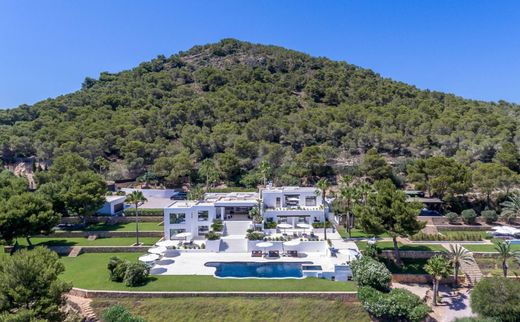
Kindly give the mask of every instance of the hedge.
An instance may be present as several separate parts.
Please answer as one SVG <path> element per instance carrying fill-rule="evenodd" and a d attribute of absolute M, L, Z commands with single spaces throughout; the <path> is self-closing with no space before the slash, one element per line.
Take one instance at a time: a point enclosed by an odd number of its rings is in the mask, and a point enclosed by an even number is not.
<path fill-rule="evenodd" d="M 164 209 L 150 209 L 144 208 L 146 209 L 138 209 L 138 215 L 141 216 L 163 216 L 164 214 Z M 124 210 L 124 215 L 129 217 L 134 216 L 135 216 L 136 210 L 135 208 L 128 208 Z"/>

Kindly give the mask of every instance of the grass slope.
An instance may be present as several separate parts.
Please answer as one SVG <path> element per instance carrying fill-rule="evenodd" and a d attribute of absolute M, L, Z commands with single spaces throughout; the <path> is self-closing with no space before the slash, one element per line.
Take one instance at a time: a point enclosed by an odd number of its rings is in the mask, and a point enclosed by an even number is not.
<path fill-rule="evenodd" d="M 76 287 L 89 289 L 106 290 L 151 291 L 356 291 L 356 286 L 354 282 L 343 283 L 311 278 L 300 279 L 220 279 L 204 275 L 162 276 L 151 276 L 149 283 L 140 287 L 130 288 L 121 283 L 109 282 L 108 273 L 106 266 L 110 257 L 115 256 L 133 261 L 143 254 L 133 253 L 111 253 L 109 254 L 83 254 L 75 258 L 64 257 L 61 259 L 67 269 L 62 276 L 63 280 L 70 282 Z"/>
<path fill-rule="evenodd" d="M 403 245 L 402 243 L 398 243 L 399 249 L 403 251 L 411 250 L 416 251 L 442 251 L 447 250 L 440 245 L 436 244 L 425 244 L 421 245 L 413 244 Z M 377 242 L 377 246 L 382 250 L 393 250 L 393 243 L 390 241 L 384 241 L 382 242 Z M 356 242 L 356 244 L 360 250 L 365 250 L 367 246 L 367 242 L 363 241 L 359 241 L 361 242 Z"/>
<path fill-rule="evenodd" d="M 486 244 L 480 245 L 474 244 L 476 245 L 469 244 L 465 244 L 464 247 L 470 251 L 475 252 L 496 252 L 495 247 L 495 245 L 491 244 Z M 520 250 L 520 245 L 516 244 L 515 245 L 511 245 L 511 248 L 513 251 Z"/>
<path fill-rule="evenodd" d="M 161 299 L 145 299 L 137 301 L 128 299 L 95 299 L 91 304 L 98 316 L 102 316 L 102 312 L 111 305 L 120 304 L 128 308 L 134 315 L 142 317 L 148 322 L 177 321 L 280 321 L 288 322 L 297 321 L 346 321 L 367 322 L 372 321 L 359 303 L 346 303 L 336 300 L 296 298 L 287 299 L 269 298 L 248 298 L 226 297 L 224 298 L 183 298 Z"/>
<path fill-rule="evenodd" d="M 44 245 L 47 246 L 130 246 L 136 242 L 136 237 L 119 237 L 103 238 L 99 238 L 95 240 L 90 240 L 81 237 L 75 238 L 37 237 L 39 238 L 31 238 L 31 242 L 32 242 L 34 246 Z M 140 237 L 139 239 L 141 243 L 144 243 L 144 245 L 152 245 L 160 239 L 157 237 Z M 26 239 L 18 239 L 19 244 L 22 246 L 28 246 Z"/>
<path fill-rule="evenodd" d="M 118 231 L 127 232 L 136 230 L 134 221 L 129 223 L 108 224 L 102 223 L 92 224 L 79 231 Z M 139 222 L 139 231 L 163 231 L 164 227 L 157 222 Z"/>

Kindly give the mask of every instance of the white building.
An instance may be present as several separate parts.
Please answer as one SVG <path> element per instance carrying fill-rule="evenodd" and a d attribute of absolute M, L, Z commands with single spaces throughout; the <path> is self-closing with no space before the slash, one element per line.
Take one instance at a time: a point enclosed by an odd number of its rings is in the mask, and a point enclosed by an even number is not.
<path fill-rule="evenodd" d="M 294 226 L 300 223 L 312 224 L 318 222 L 324 222 L 328 209 L 326 204 L 323 200 L 322 194 L 317 192 L 317 189 L 312 187 L 275 187 L 270 186 L 260 190 L 262 208 L 261 213 L 265 221 L 273 221 L 277 223 L 287 223 Z"/>
<path fill-rule="evenodd" d="M 184 232 L 190 232 L 195 237 L 203 237 L 211 228 L 212 223 L 216 219 L 235 221 L 246 220 L 251 220 L 248 216 L 249 211 L 254 207 L 258 205 L 258 194 L 249 192 L 245 193 L 235 192 L 230 193 L 207 193 L 202 201 L 193 201 L 187 200 L 173 201 L 169 206 L 164 209 L 164 226 L 166 239 L 173 239 L 176 234 Z"/>
<path fill-rule="evenodd" d="M 127 196 L 120 196 L 114 195 L 116 196 L 105 196 L 105 202 L 102 208 L 100 208 L 97 212 L 101 215 L 108 215 L 112 216 L 116 215 L 120 213 L 124 210 L 124 204 L 126 197 Z"/>

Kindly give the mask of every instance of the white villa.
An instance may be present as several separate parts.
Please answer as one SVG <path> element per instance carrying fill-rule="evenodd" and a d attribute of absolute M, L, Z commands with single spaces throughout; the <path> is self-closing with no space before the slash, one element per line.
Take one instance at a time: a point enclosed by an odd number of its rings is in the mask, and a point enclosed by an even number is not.
<path fill-rule="evenodd" d="M 260 190 L 260 194 L 251 192 L 211 193 L 205 194 L 204 199 L 200 201 L 186 200 L 174 201 L 164 209 L 164 221 L 165 239 L 171 239 L 179 233 L 188 232 L 195 237 L 202 237 L 210 231 L 211 225 L 215 219 L 220 219 L 223 223 L 241 221 L 251 221 L 249 213 L 252 208 L 259 206 L 263 221 L 289 224 L 295 227 L 299 224 L 312 224 L 318 222 L 324 222 L 325 217 L 328 213 L 328 208 L 324 202 L 321 193 L 317 193 L 316 188 L 308 187 L 274 187 L 270 186 Z M 243 232 L 244 235 L 246 227 Z"/>

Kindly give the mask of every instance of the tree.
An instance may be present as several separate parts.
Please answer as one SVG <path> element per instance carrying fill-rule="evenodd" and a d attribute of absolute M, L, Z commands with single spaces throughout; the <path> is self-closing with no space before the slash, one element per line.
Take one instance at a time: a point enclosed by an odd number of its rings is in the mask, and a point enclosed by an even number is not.
<path fill-rule="evenodd" d="M 262 160 L 259 165 L 259 168 L 262 175 L 264 188 L 267 184 L 267 180 L 269 177 L 271 171 L 271 167 L 268 161 L 266 160 Z"/>
<path fill-rule="evenodd" d="M 109 161 L 104 158 L 100 156 L 98 156 L 94 161 L 95 166 L 97 167 L 100 175 L 105 176 L 106 172 L 110 167 L 110 161 Z"/>
<path fill-rule="evenodd" d="M 359 287 L 368 286 L 380 291 L 387 292 L 390 288 L 391 281 L 392 277 L 391 273 L 388 269 L 384 264 L 373 259 L 367 256 L 363 256 L 363 257 L 357 260 L 353 261 L 351 266 L 354 279 L 355 279 Z"/>
<path fill-rule="evenodd" d="M 321 178 L 316 184 L 317 189 L 316 190 L 316 195 L 322 195 L 324 205 L 325 204 L 327 203 L 326 199 L 326 195 L 327 191 L 330 186 L 330 184 L 326 178 Z M 327 214 L 328 216 L 327 209 L 328 208 L 325 208 L 324 223 L 324 239 L 327 240 L 327 225 L 328 221 Z"/>
<path fill-rule="evenodd" d="M 200 176 L 205 177 L 205 190 L 209 192 L 209 187 L 218 180 L 219 175 L 216 167 L 212 159 L 206 159 L 202 161 L 198 171 Z"/>
<path fill-rule="evenodd" d="M 432 276 L 433 282 L 433 305 L 437 307 L 438 290 L 439 284 L 441 279 L 448 277 L 451 273 L 451 267 L 449 261 L 443 256 L 439 255 L 435 255 L 428 260 L 424 268 L 426 272 Z"/>
<path fill-rule="evenodd" d="M 520 194 L 519 192 L 515 192 L 515 193 L 508 197 L 508 199 L 502 203 L 501 204 L 502 208 L 501 217 L 508 223 L 513 223 L 515 219 L 519 216 L 520 216 Z"/>
<path fill-rule="evenodd" d="M 508 270 L 508 265 L 507 261 L 511 258 L 520 258 L 520 252 L 513 252 L 511 248 L 511 244 L 510 241 L 497 240 L 494 247 L 495 249 L 498 253 L 498 259 L 499 261 L 500 259 L 503 272 L 503 276 L 507 278 Z"/>
<path fill-rule="evenodd" d="M 240 167 L 239 160 L 231 150 L 227 150 L 226 152 L 216 154 L 215 157 L 217 161 L 217 167 L 220 173 L 224 179 L 231 181 L 235 181 L 240 173 Z"/>
<path fill-rule="evenodd" d="M 520 153 L 517 147 L 514 143 L 509 142 L 505 142 L 496 154 L 494 160 L 494 161 L 499 163 L 513 171 L 520 172 Z"/>
<path fill-rule="evenodd" d="M 426 224 L 417 220 L 417 216 L 422 205 L 407 202 L 405 193 L 398 190 L 392 182 L 388 180 L 377 181 L 374 185 L 376 193 L 369 195 L 367 202 L 365 206 L 356 206 L 354 212 L 364 232 L 379 235 L 386 232 L 392 237 L 394 249 L 394 255 L 398 265 L 402 265 L 397 240 L 397 236 L 406 237 L 418 233 Z"/>
<path fill-rule="evenodd" d="M 301 153 L 297 154 L 294 160 L 294 164 L 292 170 L 292 174 L 299 177 L 304 177 L 306 182 L 313 181 L 318 177 L 327 175 L 330 169 L 330 168 L 327 164 L 327 159 L 331 152 L 329 148 L 320 146 L 309 146 L 302 149 Z"/>
<path fill-rule="evenodd" d="M 126 197 L 125 203 L 126 202 L 134 205 L 136 210 L 135 214 L 136 232 L 136 245 L 140 245 L 139 240 L 139 216 L 138 209 L 139 205 L 147 201 L 147 200 L 141 191 L 134 190 Z"/>
<path fill-rule="evenodd" d="M 392 168 L 387 163 L 383 157 L 379 155 L 375 149 L 369 149 L 365 155 L 361 164 L 360 165 L 360 169 L 364 175 L 374 181 L 377 180 L 387 179 L 392 177 Z"/>
<path fill-rule="evenodd" d="M 511 280 L 503 277 L 485 277 L 477 283 L 470 296 L 470 301 L 471 309 L 480 316 L 494 319 L 494 321 L 517 322 L 520 316 L 520 283 Z"/>
<path fill-rule="evenodd" d="M 82 171 L 69 176 L 65 176 L 60 183 L 62 188 L 57 197 L 62 200 L 69 215 L 74 215 L 85 219 L 92 216 L 101 208 L 105 201 L 106 185 L 105 181 L 97 174 L 91 171 Z"/>
<path fill-rule="evenodd" d="M 458 244 L 449 244 L 449 250 L 444 254 L 449 258 L 453 268 L 454 274 L 454 279 L 455 287 L 459 286 L 458 285 L 458 275 L 461 263 L 465 263 L 469 264 L 474 262 L 474 259 L 471 253 L 466 250 L 465 248 Z"/>
<path fill-rule="evenodd" d="M 26 192 L 19 195 L 13 196 L 4 203 L 0 205 L 0 236 L 8 242 L 11 242 L 13 238 L 21 237 L 25 237 L 29 245 L 32 246 L 30 236 L 38 234 L 49 234 L 54 226 L 58 224 L 61 216 L 52 210 L 52 204 L 46 200 L 38 193 L 30 193 Z"/>
<path fill-rule="evenodd" d="M 457 162 L 455 159 L 440 156 L 436 157 L 431 157 L 427 159 L 421 159 L 417 160 L 408 167 L 408 179 L 415 184 L 417 188 L 426 190 L 430 196 L 435 195 L 442 199 L 447 195 L 451 197 L 456 194 L 466 193 L 471 186 L 471 173 L 467 167 Z"/>
<path fill-rule="evenodd" d="M 345 223 L 346 229 L 350 237 L 352 237 L 351 232 L 354 225 L 354 219 L 353 210 L 355 205 L 359 203 L 362 196 L 363 190 L 358 186 L 353 184 L 353 180 L 351 176 L 344 176 L 340 186 L 339 196 L 336 203 L 340 205 L 341 210 L 346 214 L 346 218 Z"/>
<path fill-rule="evenodd" d="M 26 314 L 29 312 L 34 319 L 40 319 L 50 321 L 62 321 L 62 317 L 60 308 L 65 302 L 63 295 L 70 290 L 71 286 L 60 279 L 59 276 L 64 271 L 64 267 L 57 254 L 43 247 L 38 247 L 32 250 L 22 250 L 11 256 L 3 258 L 0 262 L 0 312 L 6 312 L 9 317 L 8 321 L 15 320 L 19 313 Z"/>
<path fill-rule="evenodd" d="M 494 163 L 480 163 L 473 171 L 472 179 L 475 187 L 482 193 L 486 195 L 486 200 L 489 207 L 490 205 L 490 197 L 493 191 L 497 189 L 505 189 L 507 194 L 508 190 L 509 192 L 510 187 L 514 180 L 511 179 L 517 175 L 508 168 L 502 165 Z"/>
<path fill-rule="evenodd" d="M 204 190 L 199 186 L 194 186 L 193 188 L 192 186 L 188 193 L 188 200 L 202 200 L 204 197 Z"/>

